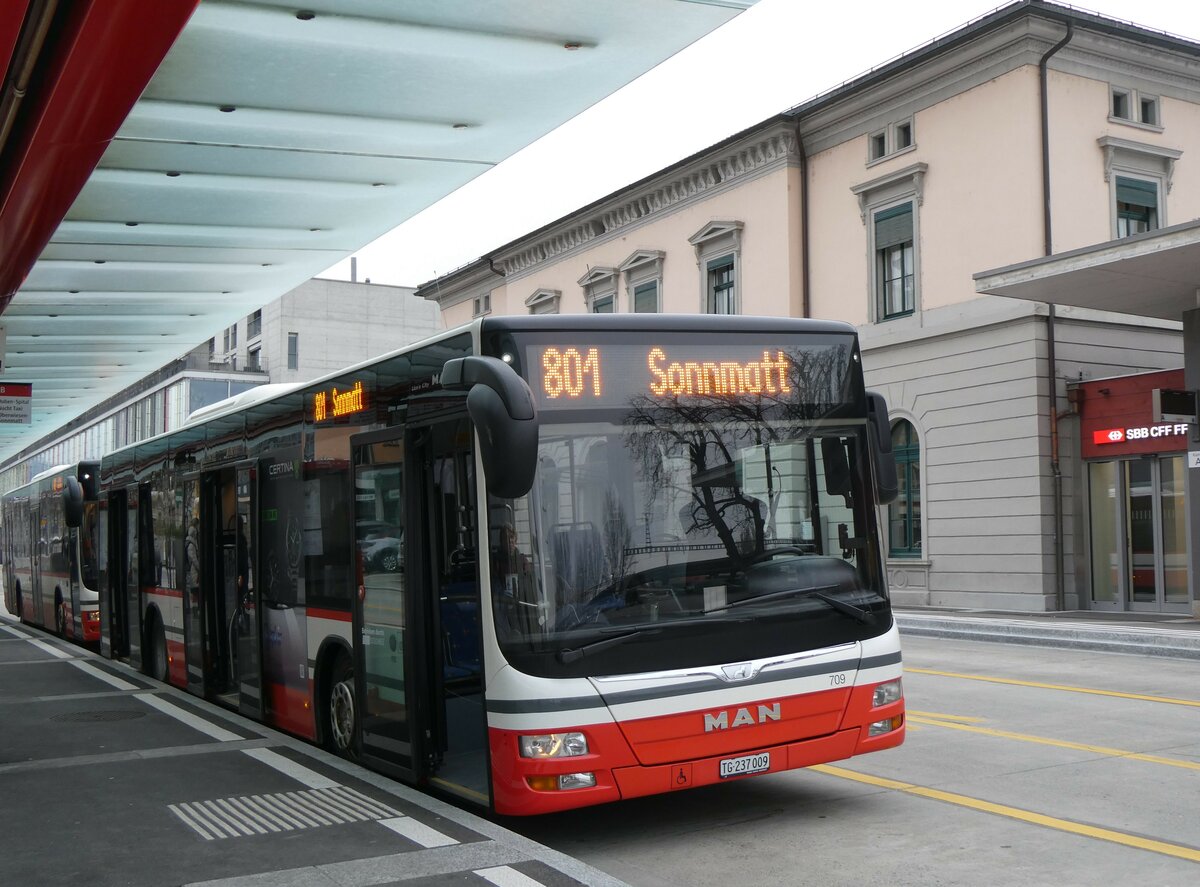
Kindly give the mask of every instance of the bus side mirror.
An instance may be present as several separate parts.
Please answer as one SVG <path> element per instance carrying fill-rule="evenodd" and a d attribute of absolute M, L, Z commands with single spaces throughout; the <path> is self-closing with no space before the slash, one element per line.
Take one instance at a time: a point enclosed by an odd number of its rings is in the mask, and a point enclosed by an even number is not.
<path fill-rule="evenodd" d="M 61 493 L 63 501 L 66 525 L 70 528 L 77 528 L 81 526 L 83 521 L 83 495 L 82 486 L 75 477 L 67 477 L 66 484 Z"/>
<path fill-rule="evenodd" d="M 517 498 L 528 493 L 532 486 L 537 465 L 538 421 L 532 391 L 510 365 L 497 358 L 485 356 L 470 356 L 446 361 L 440 379 L 442 387 L 449 390 L 467 390 L 467 411 L 478 433 L 488 492 L 499 498 Z"/>
<path fill-rule="evenodd" d="M 847 498 L 852 490 L 852 479 L 845 445 L 840 437 L 825 437 L 820 440 L 825 487 L 826 492 L 830 495 L 839 495 Z"/>
<path fill-rule="evenodd" d="M 890 424 L 886 402 L 881 394 L 867 391 L 868 426 L 873 464 L 877 487 L 877 500 L 880 505 L 890 504 L 898 497 L 898 478 L 893 450 Z"/>

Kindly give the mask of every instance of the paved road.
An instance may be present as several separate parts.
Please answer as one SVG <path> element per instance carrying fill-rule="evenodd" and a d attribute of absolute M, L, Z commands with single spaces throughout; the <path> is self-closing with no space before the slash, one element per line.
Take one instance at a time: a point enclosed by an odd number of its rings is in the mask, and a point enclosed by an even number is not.
<path fill-rule="evenodd" d="M 86 884 L 92 887 L 157 887 L 183 884 L 201 887 L 355 887 L 402 883 L 408 887 L 533 887 L 621 886 L 618 881 L 480 818 L 235 715 L 4 617 L 0 619 L 0 884 L 15 887 Z"/>
<path fill-rule="evenodd" d="M 1191 660 L 907 636 L 905 685 L 910 712 L 908 741 L 902 748 L 838 764 L 508 825 L 639 887 L 828 884 L 949 885 L 1192 885 L 1200 882 L 1200 670 Z"/>

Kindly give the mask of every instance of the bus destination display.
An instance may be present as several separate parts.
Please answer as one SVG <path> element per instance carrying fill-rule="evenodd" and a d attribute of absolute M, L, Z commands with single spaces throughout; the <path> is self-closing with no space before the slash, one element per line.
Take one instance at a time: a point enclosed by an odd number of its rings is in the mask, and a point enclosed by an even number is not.
<path fill-rule="evenodd" d="M 341 388 L 336 386 L 316 392 L 311 395 L 310 413 L 315 424 L 319 424 L 339 420 L 365 412 L 368 407 L 368 397 L 362 380 L 354 380 L 349 388 L 343 383 Z"/>
<path fill-rule="evenodd" d="M 739 399 L 763 396 L 773 398 L 792 395 L 793 360 L 783 348 L 758 344 L 713 347 L 693 344 L 660 345 L 651 343 L 638 345 L 608 343 L 601 345 L 539 345 L 528 348 L 534 392 L 541 408 L 576 408 L 592 406 L 623 406 L 639 396 L 657 400 L 671 400 L 693 396 Z"/>

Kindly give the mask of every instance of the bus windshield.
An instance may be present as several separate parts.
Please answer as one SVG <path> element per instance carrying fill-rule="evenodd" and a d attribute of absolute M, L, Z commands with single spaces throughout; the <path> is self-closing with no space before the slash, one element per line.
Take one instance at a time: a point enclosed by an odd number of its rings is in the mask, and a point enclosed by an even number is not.
<path fill-rule="evenodd" d="M 670 339 L 664 345 L 643 349 L 646 385 L 655 384 L 655 350 L 667 357 L 657 365 L 673 388 L 658 395 L 640 382 L 636 355 L 622 354 L 622 376 L 608 372 L 592 409 L 541 404 L 538 480 L 525 500 L 493 501 L 490 513 L 494 613 L 502 649 L 516 668 L 546 677 L 626 674 L 757 659 L 876 636 L 890 626 L 879 553 L 866 445 L 865 414 L 848 339 L 767 348 L 752 342 L 744 353 L 775 375 L 772 391 L 717 391 L 721 361 L 686 360 L 672 375 Z M 580 367 L 590 357 L 602 375 L 614 348 L 575 348 Z M 563 387 L 589 381 L 573 370 L 563 373 Z M 711 365 L 708 391 L 697 390 L 704 362 Z M 725 362 L 729 376 L 751 361 L 736 357 Z M 696 364 L 689 394 L 683 364 Z M 536 358 L 553 346 L 530 347 Z"/>

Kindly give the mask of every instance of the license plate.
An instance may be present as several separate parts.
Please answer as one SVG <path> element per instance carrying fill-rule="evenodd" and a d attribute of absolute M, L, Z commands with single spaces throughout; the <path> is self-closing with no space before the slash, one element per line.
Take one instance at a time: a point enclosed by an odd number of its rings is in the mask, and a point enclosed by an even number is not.
<path fill-rule="evenodd" d="M 719 774 L 721 778 L 725 778 L 744 775 L 766 771 L 770 769 L 770 756 L 768 752 L 734 758 L 724 759 L 719 762 Z"/>

